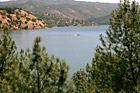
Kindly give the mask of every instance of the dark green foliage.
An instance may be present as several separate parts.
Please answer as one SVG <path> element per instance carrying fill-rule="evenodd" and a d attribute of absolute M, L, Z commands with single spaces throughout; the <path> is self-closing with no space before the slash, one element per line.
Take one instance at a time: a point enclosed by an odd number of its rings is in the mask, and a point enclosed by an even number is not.
<path fill-rule="evenodd" d="M 46 54 L 46 50 L 45 47 L 42 47 L 38 44 L 41 42 L 41 38 L 39 37 L 38 36 L 35 40 L 33 48 L 33 50 L 30 67 L 32 72 L 33 72 L 33 76 L 34 82 L 33 82 L 35 86 L 34 87 L 34 92 L 42 93 L 44 91 L 54 93 L 54 92 L 58 92 L 63 93 L 61 92 L 65 91 L 64 86 L 66 85 L 65 83 L 68 75 L 68 71 L 69 69 L 67 65 L 66 66 L 65 61 L 60 61 L 60 59 L 53 56 L 50 58 L 49 59 L 47 52 Z"/>
<path fill-rule="evenodd" d="M 0 59 L 0 63 L 1 61 L 0 66 L 0 72 L 2 73 L 3 72 L 6 65 L 6 61 L 9 60 L 5 58 L 7 57 L 10 57 L 10 54 L 13 53 L 14 55 L 16 48 L 13 41 L 12 42 L 10 37 L 8 37 L 8 33 L 6 32 L 4 32 L 3 35 L 2 34 L 0 41 L 1 39 L 0 44 L 1 49 L 0 54 L 1 52 Z M 11 45 L 12 43 L 12 47 Z M 10 49 L 11 47 L 12 49 Z M 14 48 L 15 49 L 13 49 L 13 48 Z"/>
<path fill-rule="evenodd" d="M 5 93 L 139 93 L 140 89 L 140 26 L 139 28 L 140 20 L 140 14 L 139 5 L 135 1 L 130 5 L 129 0 L 124 0 L 124 3 L 120 3 L 119 8 L 115 10 L 111 13 L 112 17 L 110 21 L 110 26 L 106 33 L 108 35 L 104 36 L 100 35 L 100 40 L 102 44 L 101 46 L 97 46 L 95 54 L 91 65 L 87 64 L 86 71 L 82 70 L 75 73 L 72 78 L 71 81 L 67 82 L 68 72 L 69 68 L 66 64 L 64 60 L 61 61 L 60 59 L 53 56 L 49 57 L 46 51 L 45 47 L 40 46 L 41 38 L 39 37 L 35 38 L 34 44 L 32 50 L 27 49 L 26 51 L 21 49 L 20 53 L 16 51 L 16 46 L 13 40 L 9 37 L 7 32 L 4 32 L 0 38 L 0 92 Z M 83 21 L 75 20 L 71 20 L 71 23 L 75 24 L 80 23 L 84 23 Z M 63 25 L 64 20 L 63 19 L 58 22 L 61 25 Z"/>
<path fill-rule="evenodd" d="M 10 14 L 14 14 L 15 10 L 14 8 L 5 8 L 6 12 Z"/>
<path fill-rule="evenodd" d="M 21 25 L 17 26 L 21 29 L 22 28 Z"/>
<path fill-rule="evenodd" d="M 20 26 L 22 22 L 23 23 L 20 19 L 19 24 Z"/>
<path fill-rule="evenodd" d="M 32 20 L 30 18 L 26 17 L 27 21 Z"/>
<path fill-rule="evenodd" d="M 2 21 L 0 19 L 0 24 L 2 24 Z"/>
<path fill-rule="evenodd" d="M 6 19 L 6 16 L 2 16 L 3 19 Z"/>
<path fill-rule="evenodd" d="M 16 90 L 18 86 L 17 85 L 18 81 L 17 83 L 13 83 L 16 82 L 16 77 L 17 79 L 18 71 L 17 74 L 15 74 L 17 70 L 17 68 L 16 68 L 18 64 L 17 65 L 16 53 L 15 55 L 16 47 L 14 41 L 12 41 L 10 37 L 9 37 L 7 32 L 4 32 L 2 36 L 1 35 L 0 44 L 0 49 L 1 47 L 0 51 L 1 49 L 0 54 L 0 83 L 1 81 L 0 86 L 0 91 L 5 93 L 6 92 L 12 92 L 13 89 L 13 92 L 17 92 L 17 90 Z M 15 63 L 12 63 L 13 62 Z"/>
<path fill-rule="evenodd" d="M 31 84 L 32 80 L 30 74 L 31 76 L 31 72 L 29 72 L 29 66 L 27 65 L 27 61 L 25 57 L 24 57 L 22 52 L 20 52 L 20 56 L 16 51 L 16 46 L 13 40 L 9 37 L 7 32 L 4 32 L 2 36 L 0 38 L 0 49 L 1 47 L 0 56 L 0 83 L 1 81 L 0 86 L 0 90 L 2 93 L 6 93 L 10 92 L 11 93 L 11 92 L 18 93 L 31 92 Z"/>
<path fill-rule="evenodd" d="M 8 18 L 12 20 L 12 17 L 9 15 L 7 15 Z"/>
<path fill-rule="evenodd" d="M 20 17 L 16 15 L 16 16 L 19 21 Z"/>
<path fill-rule="evenodd" d="M 36 22 L 36 19 L 32 19 L 33 22 Z"/>
<path fill-rule="evenodd" d="M 108 30 L 106 32 L 107 36 L 104 38 L 101 34 L 100 38 L 103 47 L 99 46 L 97 46 L 96 53 L 91 66 L 88 65 L 87 68 L 88 75 L 90 76 L 94 83 L 96 87 L 96 88 L 99 92 L 104 91 L 108 92 L 109 91 L 119 92 L 123 90 L 123 91 L 128 92 L 134 92 L 138 91 L 138 88 L 140 80 L 140 70 L 139 72 L 140 66 L 139 64 L 140 60 L 140 54 L 138 50 L 139 48 L 140 50 L 140 43 L 136 42 L 136 38 L 138 41 L 138 38 L 140 34 L 140 30 L 139 26 L 140 22 L 140 18 L 139 5 L 135 2 L 134 2 L 130 5 L 129 1 L 128 0 L 124 0 L 124 3 L 120 3 L 118 9 L 113 11 L 112 13 L 112 17 L 110 21 L 110 26 Z"/>
<path fill-rule="evenodd" d="M 44 27 L 40 24 L 39 25 L 40 27 Z"/>
<path fill-rule="evenodd" d="M 4 30 L 8 31 L 8 27 L 3 27 Z"/>
<path fill-rule="evenodd" d="M 17 53 L 16 50 L 16 46 L 14 42 L 10 37 L 9 37 L 7 32 L 4 32 L 2 36 L 0 38 L 0 91 L 3 93 L 64 93 L 66 90 L 66 81 L 68 76 L 68 72 L 69 68 L 66 64 L 64 60 L 61 61 L 59 58 L 55 58 L 54 56 L 50 57 L 48 55 L 46 52 L 46 51 L 45 47 L 42 47 L 38 44 L 41 42 L 41 38 L 39 37 L 36 38 L 34 44 L 32 52 L 28 49 L 25 51 L 21 49 L 20 53 Z"/>
<path fill-rule="evenodd" d="M 5 15 L 6 13 L 5 12 L 1 12 L 1 15 Z"/>
<path fill-rule="evenodd" d="M 29 22 L 25 21 L 25 25 L 26 24 Z"/>
<path fill-rule="evenodd" d="M 17 17 L 19 14 L 19 12 L 16 12 Z"/>
<path fill-rule="evenodd" d="M 8 20 L 6 21 L 9 23 L 12 21 Z"/>
<path fill-rule="evenodd" d="M 74 89 L 73 90 L 77 93 L 94 93 L 95 92 L 94 89 L 95 91 L 93 84 L 92 86 L 93 83 L 89 81 L 88 76 L 87 78 L 87 74 L 88 73 L 84 72 L 84 70 L 81 70 L 79 71 L 73 75 L 72 80 L 74 87 L 73 85 Z"/>
<path fill-rule="evenodd" d="M 140 12 L 138 3 L 134 2 L 130 5 L 129 1 L 128 0 L 124 0 L 124 3 L 119 3 L 119 8 L 111 13 L 112 17 L 110 21 L 110 26 L 108 30 L 106 32 L 107 36 L 103 37 L 105 36 L 100 35 L 100 41 L 102 42 L 102 46 L 97 46 L 95 55 L 94 56 L 92 63 L 92 65 L 87 64 L 86 69 L 87 72 L 82 71 L 78 71 L 73 77 L 74 85 L 77 91 L 82 92 L 91 93 L 88 88 L 86 84 L 90 84 L 95 88 L 91 89 L 96 93 L 138 93 L 140 90 L 140 44 L 139 40 L 140 36 L 140 26 L 139 28 L 140 20 Z"/>
<path fill-rule="evenodd" d="M 22 8 L 10 7 L 2 7 L 4 8 L 0 8 L 0 10 L 6 10 L 6 12 L 10 14 L 14 14 L 16 9 L 22 10 L 20 9 Z"/>
<path fill-rule="evenodd" d="M 18 24 L 18 20 L 12 20 L 11 23 L 13 25 L 17 25 Z"/>
<path fill-rule="evenodd" d="M 28 26 L 24 26 L 26 27 L 23 27 L 23 29 L 28 29 Z"/>

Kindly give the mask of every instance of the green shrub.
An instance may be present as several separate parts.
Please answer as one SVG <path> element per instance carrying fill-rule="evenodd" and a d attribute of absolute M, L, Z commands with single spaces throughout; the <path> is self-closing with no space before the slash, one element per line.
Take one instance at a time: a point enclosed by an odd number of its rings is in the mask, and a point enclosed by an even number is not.
<path fill-rule="evenodd" d="M 36 22 L 36 19 L 32 19 L 33 22 Z"/>
<path fill-rule="evenodd" d="M 7 17 L 3 16 L 1 17 L 4 19 Z"/>
<path fill-rule="evenodd" d="M 14 20 L 15 23 L 18 24 L 18 20 Z"/>
<path fill-rule="evenodd" d="M 10 15 L 8 15 L 6 16 L 10 19 L 12 19 L 12 16 Z"/>
<path fill-rule="evenodd" d="M 16 12 L 16 15 L 19 15 L 19 12 Z"/>
<path fill-rule="evenodd" d="M 21 18 L 18 16 L 15 17 L 19 20 Z"/>
<path fill-rule="evenodd" d="M 26 24 L 29 22 L 25 21 L 25 25 Z"/>
<path fill-rule="evenodd" d="M 15 9 L 13 8 L 7 8 L 5 9 L 7 13 L 12 14 L 16 13 L 15 12 Z"/>
<path fill-rule="evenodd" d="M 6 13 L 5 12 L 1 12 L 1 15 L 5 15 Z"/>
<path fill-rule="evenodd" d="M 26 27 L 23 27 L 23 29 L 28 29 L 28 26 L 24 26 Z"/>
<path fill-rule="evenodd" d="M 0 24 L 2 24 L 2 21 L 0 19 Z"/>
<path fill-rule="evenodd" d="M 10 23 L 10 20 L 7 20 L 8 23 Z"/>
<path fill-rule="evenodd" d="M 3 27 L 4 30 L 8 31 L 8 27 Z"/>
<path fill-rule="evenodd" d="M 10 23 L 13 25 L 14 25 L 18 24 L 18 20 L 14 20 Z"/>
<path fill-rule="evenodd" d="M 26 19 L 27 21 L 32 20 L 30 18 L 26 17 Z"/>
<path fill-rule="evenodd" d="M 20 19 L 19 24 L 23 23 Z"/>
<path fill-rule="evenodd" d="M 39 25 L 40 27 L 44 27 L 40 24 Z"/>
<path fill-rule="evenodd" d="M 19 24 L 18 28 L 22 28 L 20 24 Z"/>

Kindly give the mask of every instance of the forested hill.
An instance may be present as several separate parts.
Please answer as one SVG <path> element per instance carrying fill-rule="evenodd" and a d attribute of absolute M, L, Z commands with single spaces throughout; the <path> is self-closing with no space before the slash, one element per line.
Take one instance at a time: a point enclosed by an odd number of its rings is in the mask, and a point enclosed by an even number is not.
<path fill-rule="evenodd" d="M 7 8 L 0 8 L 0 30 L 4 30 L 2 29 L 9 30 L 14 30 L 29 29 L 39 29 L 47 27 L 47 26 L 44 21 L 39 19 L 35 16 L 30 13 L 27 12 L 19 8 L 11 8 L 5 7 Z"/>
<path fill-rule="evenodd" d="M 0 3 L 0 7 L 10 6 L 10 7 L 14 6 L 26 10 L 35 14 L 40 13 L 44 13 L 41 15 L 45 16 L 47 14 L 53 15 L 57 17 L 58 18 L 67 19 L 82 20 L 87 22 L 91 22 L 99 24 L 108 24 L 109 22 L 110 14 L 112 10 L 116 9 L 118 4 L 101 3 L 97 2 L 90 3 L 86 2 L 80 2 L 72 0 L 23 0 L 17 0 L 15 1 Z M 105 17 L 108 16 L 107 18 Z M 41 19 L 41 16 L 40 17 Z"/>
<path fill-rule="evenodd" d="M 0 30 L 5 30 L 3 29 L 9 30 L 13 30 L 30 29 L 35 29 L 48 28 L 56 26 L 60 27 L 69 26 L 99 26 L 95 23 L 91 22 L 86 22 L 82 20 L 74 19 L 63 18 L 56 16 L 52 14 L 38 12 L 34 12 L 30 13 L 21 9 L 21 8 L 10 7 L 6 7 L 4 8 L 0 8 Z"/>

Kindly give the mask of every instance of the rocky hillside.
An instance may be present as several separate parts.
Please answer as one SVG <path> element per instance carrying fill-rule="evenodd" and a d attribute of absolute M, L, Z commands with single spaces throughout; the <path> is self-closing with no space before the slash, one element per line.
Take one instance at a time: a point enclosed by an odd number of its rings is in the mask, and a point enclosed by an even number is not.
<path fill-rule="evenodd" d="M 29 29 L 39 29 L 47 27 L 48 26 L 44 23 L 45 22 L 39 19 L 35 16 L 30 13 L 27 12 L 19 8 L 11 8 L 5 7 L 7 8 L 0 8 L 0 30 L 6 29 L 7 30 L 14 30 Z"/>
<path fill-rule="evenodd" d="M 45 22 L 49 28 L 52 27 L 56 27 L 57 25 L 57 27 L 72 26 L 99 26 L 99 25 L 93 22 L 87 22 L 83 20 L 77 19 L 62 18 L 62 17 L 54 15 L 54 14 L 45 13 L 39 12 L 33 12 L 33 14 L 37 17 L 42 19 L 46 21 Z"/>
<path fill-rule="evenodd" d="M 0 7 L 11 6 L 11 7 L 13 6 L 18 7 L 31 12 L 33 13 L 40 12 L 45 14 L 49 14 L 54 15 L 60 18 L 73 19 L 79 20 L 83 20 L 89 22 L 96 22 L 98 24 L 108 24 L 110 16 L 111 11 L 117 8 L 117 4 L 102 3 L 96 2 L 91 3 L 85 2 L 80 2 L 72 0 L 23 0 L 16 0 L 16 1 L 0 3 Z M 106 17 L 107 15 L 107 19 Z"/>

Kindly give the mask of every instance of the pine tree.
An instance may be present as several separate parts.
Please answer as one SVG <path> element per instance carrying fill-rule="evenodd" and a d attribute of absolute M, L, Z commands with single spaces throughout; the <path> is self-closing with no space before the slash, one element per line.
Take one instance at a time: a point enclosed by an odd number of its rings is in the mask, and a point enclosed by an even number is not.
<path fill-rule="evenodd" d="M 38 36 L 35 40 L 33 48 L 32 52 L 33 51 L 29 58 L 30 60 L 30 68 L 32 73 L 33 83 L 33 91 L 38 93 L 47 92 L 47 93 L 50 92 L 57 93 L 55 92 L 61 93 L 65 91 L 64 87 L 68 76 L 68 72 L 69 68 L 66 64 L 65 61 L 60 61 L 60 59 L 53 56 L 50 58 L 47 53 L 45 47 L 42 47 L 38 44 L 41 42 L 41 38 L 39 37 Z"/>
<path fill-rule="evenodd" d="M 55 56 L 49 57 L 46 51 L 45 47 L 42 47 L 38 44 L 41 42 L 41 38 L 39 37 L 36 38 L 34 44 L 32 52 L 28 49 L 24 52 L 24 51 L 25 50 L 21 49 L 20 53 L 15 50 L 17 50 L 16 46 L 14 42 L 8 34 L 8 32 L 4 31 L 3 35 L 0 38 L 0 92 L 5 93 L 29 93 L 33 92 L 38 93 L 62 93 L 66 91 L 67 80 L 69 67 L 68 67 L 63 59 L 62 61 L 58 58 L 53 57 Z"/>
<path fill-rule="evenodd" d="M 21 50 L 20 56 L 16 51 L 17 49 L 15 44 L 14 41 L 13 42 L 10 36 L 9 36 L 7 31 L 4 31 L 0 38 L 0 90 L 2 93 L 6 93 L 10 92 L 10 93 L 14 92 L 15 93 L 20 93 L 18 92 L 22 93 L 31 91 L 31 74 L 28 67 L 30 67 L 27 65 L 27 61 L 23 54 L 23 50 Z"/>
<path fill-rule="evenodd" d="M 96 91 L 99 92 L 108 92 L 112 91 L 117 92 L 121 91 L 130 92 L 134 92 L 138 91 L 138 88 L 140 80 L 140 44 L 139 40 L 140 34 L 140 25 L 139 27 L 140 21 L 140 13 L 139 6 L 137 2 L 133 1 L 131 6 L 129 0 L 125 0 L 119 4 L 118 8 L 111 13 L 112 17 L 110 21 L 110 26 L 108 30 L 106 32 L 107 36 L 103 37 L 101 34 L 100 39 L 102 43 L 102 46 L 97 46 L 95 55 L 93 59 L 92 66 L 88 65 L 87 64 L 87 69 L 88 75 L 93 82 L 93 86 L 95 86 Z"/>
<path fill-rule="evenodd" d="M 9 82 L 12 78 L 13 80 L 12 76 L 9 75 L 11 75 L 15 73 L 17 72 L 13 72 L 10 70 L 14 69 L 14 71 L 16 71 L 16 67 L 13 66 L 16 65 L 11 62 L 15 61 L 16 63 L 16 58 L 15 54 L 16 48 L 14 41 L 12 41 L 10 37 L 9 37 L 7 32 L 5 31 L 4 31 L 0 38 L 0 88 L 1 86 L 0 91 L 7 92 L 9 92 L 13 89 L 12 86 L 9 85 L 13 83 L 11 81 L 11 83 Z"/>
<path fill-rule="evenodd" d="M 18 60 L 18 64 L 19 62 L 18 68 L 20 75 L 19 74 L 20 83 L 19 87 L 20 89 L 20 93 L 23 93 L 28 92 L 28 93 L 32 92 L 32 83 L 33 81 L 31 72 L 30 68 L 29 63 L 30 60 L 28 60 L 28 56 L 31 54 L 28 52 L 29 50 L 28 48 L 26 52 L 25 53 L 23 49 L 21 49 L 20 54 L 17 55 L 19 55 Z"/>
<path fill-rule="evenodd" d="M 73 75 L 72 80 L 73 84 L 73 88 L 74 92 L 79 93 L 94 93 L 95 91 L 93 84 L 92 86 L 92 81 L 89 80 L 87 74 L 84 70 L 81 70 L 77 72 Z"/>

